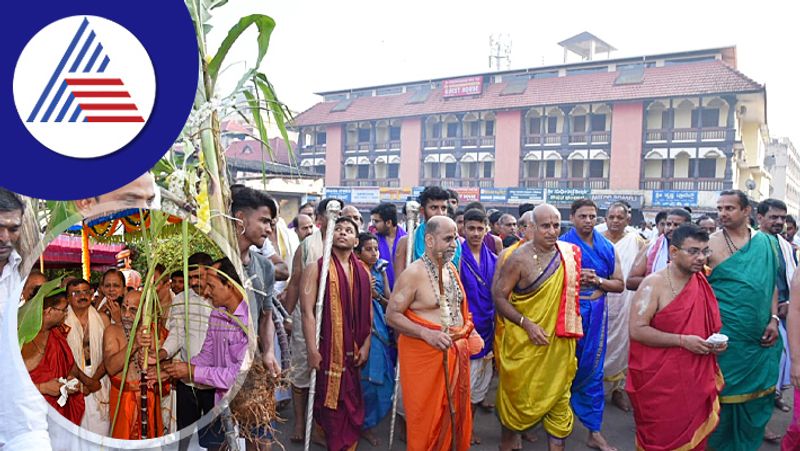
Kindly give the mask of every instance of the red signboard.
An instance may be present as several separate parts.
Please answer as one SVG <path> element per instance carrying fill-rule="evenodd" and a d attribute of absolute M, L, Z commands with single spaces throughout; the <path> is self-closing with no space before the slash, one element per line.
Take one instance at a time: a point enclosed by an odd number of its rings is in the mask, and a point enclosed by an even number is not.
<path fill-rule="evenodd" d="M 464 204 L 472 202 L 477 202 L 480 198 L 480 188 L 476 187 L 458 187 L 453 189 L 458 195 L 460 204 Z"/>
<path fill-rule="evenodd" d="M 483 76 L 475 76 L 473 77 L 469 77 L 456 79 L 446 80 L 443 83 L 443 98 L 477 95 L 482 94 Z"/>

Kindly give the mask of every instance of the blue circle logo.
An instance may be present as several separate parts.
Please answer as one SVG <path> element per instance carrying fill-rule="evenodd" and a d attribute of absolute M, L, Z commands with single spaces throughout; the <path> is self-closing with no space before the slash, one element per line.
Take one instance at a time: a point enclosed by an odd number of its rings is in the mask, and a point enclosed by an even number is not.
<path fill-rule="evenodd" d="M 5 152 L 5 173 L 0 179 L 0 185 L 28 196 L 58 200 L 85 198 L 111 191 L 131 181 L 152 167 L 177 138 L 190 112 L 197 87 L 199 63 L 196 37 L 188 11 L 182 1 L 140 2 L 135 9 L 117 2 L 86 1 L 77 6 L 47 0 L 33 11 L 28 6 L 16 4 L 10 8 L 20 18 L 1 31 L 7 60 L 17 62 L 0 70 L 7 101 L 2 106 L 3 122 L 8 125 Z"/>

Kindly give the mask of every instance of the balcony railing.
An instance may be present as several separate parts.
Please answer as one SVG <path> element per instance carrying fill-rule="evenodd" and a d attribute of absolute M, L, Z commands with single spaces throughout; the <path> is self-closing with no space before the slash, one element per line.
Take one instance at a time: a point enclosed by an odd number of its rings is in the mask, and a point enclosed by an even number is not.
<path fill-rule="evenodd" d="M 314 145 L 308 144 L 303 146 L 300 150 L 301 155 L 302 154 L 310 154 L 317 153 L 321 152 L 324 153 L 326 149 L 326 144 Z"/>
<path fill-rule="evenodd" d="M 521 179 L 521 186 L 529 188 L 560 188 L 559 180 L 555 178 L 549 178 L 543 179 L 536 177 L 529 177 Z"/>
<path fill-rule="evenodd" d="M 567 188 L 590 189 L 608 189 L 609 185 L 609 181 L 608 178 L 601 178 L 574 178 L 562 179 L 563 187 Z"/>
<path fill-rule="evenodd" d="M 443 138 L 427 139 L 423 141 L 423 148 L 445 148 L 468 147 L 494 147 L 495 143 L 495 136 L 482 136 L 480 137 L 450 138 Z"/>
<path fill-rule="evenodd" d="M 571 133 L 569 139 L 569 143 L 579 143 L 583 144 L 590 143 L 608 143 L 610 138 L 610 131 L 592 131 L 594 132 L 575 133 Z"/>
<path fill-rule="evenodd" d="M 399 150 L 401 147 L 401 140 L 387 140 L 389 141 L 377 142 L 375 146 L 376 149 L 387 150 Z"/>
<path fill-rule="evenodd" d="M 696 141 L 718 141 L 726 139 L 729 129 L 722 127 L 705 127 L 703 128 L 690 128 L 668 129 L 654 129 L 646 131 L 646 140 L 649 142 L 658 142 L 670 140 L 687 142 Z"/>
<path fill-rule="evenodd" d="M 724 179 L 714 178 L 645 178 L 640 182 L 641 189 L 648 190 L 677 190 L 700 191 L 720 191 L 724 189 Z"/>
<path fill-rule="evenodd" d="M 359 142 L 355 143 L 346 143 L 345 146 L 345 151 L 357 151 L 370 150 L 371 146 L 372 145 L 368 142 Z"/>
<path fill-rule="evenodd" d="M 397 178 L 365 178 L 363 179 L 344 179 L 342 182 L 342 186 L 349 187 L 400 187 L 400 180 Z"/>
<path fill-rule="evenodd" d="M 494 187 L 494 178 L 462 178 L 458 179 L 454 178 L 425 178 L 420 181 L 422 186 L 438 185 L 444 188 L 473 187 L 490 188 Z"/>

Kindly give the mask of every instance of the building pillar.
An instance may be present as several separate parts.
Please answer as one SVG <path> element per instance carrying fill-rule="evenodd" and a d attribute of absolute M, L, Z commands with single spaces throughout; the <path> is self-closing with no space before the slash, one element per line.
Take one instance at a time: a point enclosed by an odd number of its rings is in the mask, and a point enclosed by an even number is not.
<path fill-rule="evenodd" d="M 638 190 L 641 182 L 642 168 L 643 128 L 644 106 L 643 102 L 621 102 L 612 104 L 612 119 L 609 168 L 609 189 Z"/>
<path fill-rule="evenodd" d="M 501 171 L 496 165 L 495 167 L 494 176 L 494 185 L 497 187 L 518 187 L 520 182 L 519 178 L 520 174 L 522 125 L 522 110 L 514 110 L 512 111 L 500 111 L 496 113 L 495 138 L 495 163 L 502 162 L 503 167 Z"/>
<path fill-rule="evenodd" d="M 327 142 L 325 152 L 325 164 L 326 168 L 325 175 L 325 182 L 326 186 L 341 186 L 343 174 L 343 162 L 342 157 L 344 141 L 344 125 L 337 124 L 327 126 L 326 132 Z"/>
<path fill-rule="evenodd" d="M 424 133 L 423 117 L 416 117 L 403 119 L 401 125 L 400 164 L 399 173 L 400 187 L 409 188 L 419 185 L 422 167 L 422 146 Z"/>

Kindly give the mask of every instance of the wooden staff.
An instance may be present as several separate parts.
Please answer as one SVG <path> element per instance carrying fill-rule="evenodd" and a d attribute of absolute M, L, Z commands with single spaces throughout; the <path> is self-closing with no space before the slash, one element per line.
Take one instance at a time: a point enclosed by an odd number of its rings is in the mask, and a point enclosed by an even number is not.
<path fill-rule="evenodd" d="M 148 439 L 148 414 L 147 383 L 147 371 L 146 360 L 145 361 L 141 368 L 140 385 L 140 412 L 141 434 L 141 439 Z M 149 332 L 149 328 L 142 331 L 146 336 Z M 144 354 L 144 358 L 147 359 L 147 354 L 145 350 L 141 350 Z"/>
<path fill-rule="evenodd" d="M 340 202 L 332 201 L 327 204 L 326 209 L 327 225 L 324 245 L 322 265 L 315 309 L 315 342 L 318 349 L 319 347 L 320 338 L 322 323 L 322 317 L 323 303 L 331 257 L 335 224 L 341 210 Z M 309 391 L 307 407 L 304 450 L 308 451 L 310 447 L 310 443 L 313 413 L 314 400 L 316 392 L 316 370 L 311 368 Z"/>
<path fill-rule="evenodd" d="M 408 268 L 413 260 L 414 241 L 420 204 L 415 201 L 408 201 L 406 204 L 406 216 L 407 244 L 406 253 L 406 268 Z M 396 419 L 399 383 L 400 375 L 400 362 L 398 357 L 395 373 L 395 381 L 393 397 L 392 412 L 390 424 L 389 449 L 391 450 L 393 443 Z"/>
<path fill-rule="evenodd" d="M 443 364 L 447 397 L 450 417 L 451 429 L 451 447 L 452 451 L 456 451 L 457 445 L 455 411 L 451 390 L 451 384 L 449 378 L 449 348 L 443 351 Z M 442 331 L 449 334 L 449 328 L 451 317 L 451 310 L 444 290 L 443 273 L 443 257 L 439 254 L 438 263 L 438 279 L 440 302 L 440 308 L 445 308 L 445 313 L 442 317 Z"/>
<path fill-rule="evenodd" d="M 273 296 L 271 300 L 273 307 L 273 313 L 272 317 L 276 332 L 277 335 L 279 348 L 281 352 L 281 369 L 285 371 L 290 367 L 290 352 L 288 338 L 284 325 L 285 318 L 288 318 L 288 314 L 279 301 Z"/>

